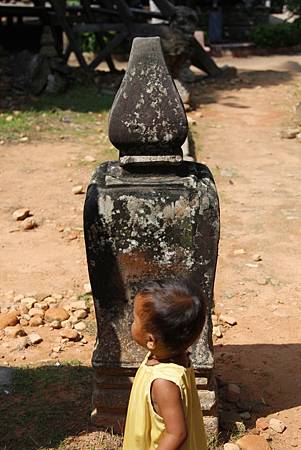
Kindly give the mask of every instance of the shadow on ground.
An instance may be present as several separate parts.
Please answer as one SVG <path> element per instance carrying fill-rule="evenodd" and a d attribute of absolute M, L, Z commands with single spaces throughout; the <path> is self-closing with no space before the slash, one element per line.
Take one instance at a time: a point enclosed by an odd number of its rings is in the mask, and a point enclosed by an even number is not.
<path fill-rule="evenodd" d="M 217 376 L 224 382 L 238 384 L 241 388 L 241 400 L 237 406 L 239 411 L 250 409 L 251 416 L 250 420 L 246 422 L 248 428 L 254 427 L 257 418 L 262 417 L 285 410 L 301 406 L 301 344 L 284 344 L 282 345 L 262 344 L 256 345 L 218 345 L 215 347 L 216 369 Z M 223 403 L 224 411 L 224 415 L 227 416 L 227 405 Z M 232 410 L 232 406 L 228 404 L 228 411 Z"/>
<path fill-rule="evenodd" d="M 213 79 L 207 78 L 188 87 L 191 94 L 193 108 L 196 109 L 202 105 L 210 104 L 219 102 L 224 91 L 230 92 L 234 92 L 240 89 L 258 89 L 258 87 L 262 87 L 275 86 L 288 83 L 294 78 L 296 71 L 288 70 L 262 70 L 246 71 L 240 70 L 238 75 L 236 78 L 228 79 L 221 78 Z M 242 105 L 232 101 L 223 103 L 223 105 L 228 107 L 246 109 L 250 107 L 247 105 Z"/>
<path fill-rule="evenodd" d="M 60 366 L 45 366 L 34 368 L 17 368 L 12 370 L 12 385 L 0 393 L 0 448 L 7 450 L 30 450 L 44 448 L 50 448 L 58 446 L 63 439 L 71 435 L 76 435 L 81 432 L 89 429 L 89 419 L 91 403 L 91 369 L 85 366 L 64 365 Z"/>
<path fill-rule="evenodd" d="M 101 440 L 101 445 L 90 442 L 96 430 L 90 424 L 92 373 L 91 368 L 79 365 L 63 365 L 59 366 L 45 366 L 34 368 L 13 368 L 11 388 L 0 392 L 0 450 L 31 450 L 56 448 L 69 449 L 87 448 L 108 449 L 120 448 L 120 440 L 106 441 Z M 275 345 L 261 345 L 219 345 L 215 347 L 216 363 L 216 373 L 223 382 L 232 382 L 240 385 L 242 393 L 241 400 L 236 407 L 239 411 L 249 409 L 252 417 L 245 423 L 248 428 L 254 427 L 257 418 L 266 416 L 283 410 L 301 406 L 301 344 Z M 225 417 L 231 419 L 232 405 L 223 404 Z M 85 437 L 84 446 L 79 448 L 72 438 L 78 436 Z M 59 447 L 66 438 L 68 442 Z"/>

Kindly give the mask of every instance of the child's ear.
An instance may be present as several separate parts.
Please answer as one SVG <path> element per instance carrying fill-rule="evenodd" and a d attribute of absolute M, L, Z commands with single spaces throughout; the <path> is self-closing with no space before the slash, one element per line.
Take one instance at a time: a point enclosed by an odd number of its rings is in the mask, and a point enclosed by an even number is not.
<path fill-rule="evenodd" d="M 146 345 L 148 350 L 151 351 L 153 351 L 156 347 L 156 341 L 155 337 L 151 334 L 148 334 L 148 337 Z"/>

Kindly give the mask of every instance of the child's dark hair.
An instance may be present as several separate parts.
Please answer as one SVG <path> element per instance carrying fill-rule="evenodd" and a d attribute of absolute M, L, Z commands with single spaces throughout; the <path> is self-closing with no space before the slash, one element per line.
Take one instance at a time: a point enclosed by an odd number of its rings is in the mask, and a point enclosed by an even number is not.
<path fill-rule="evenodd" d="M 171 350 L 180 351 L 186 349 L 195 341 L 202 331 L 205 322 L 207 301 L 205 296 L 193 283 L 186 280 L 177 278 L 164 281 L 159 280 L 151 281 L 145 284 L 138 294 L 144 298 L 144 302 L 143 306 L 147 319 L 146 327 L 148 332 L 152 333 L 160 339 Z"/>

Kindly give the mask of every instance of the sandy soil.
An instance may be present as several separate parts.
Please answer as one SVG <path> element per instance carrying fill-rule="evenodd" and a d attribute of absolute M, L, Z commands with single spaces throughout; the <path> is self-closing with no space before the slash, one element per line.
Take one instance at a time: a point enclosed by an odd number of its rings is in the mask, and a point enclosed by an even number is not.
<path fill-rule="evenodd" d="M 301 447 L 301 349 L 300 304 L 301 291 L 300 238 L 301 202 L 300 181 L 301 142 L 296 139 L 280 139 L 280 131 L 294 125 L 294 107 L 298 102 L 298 87 L 301 82 L 301 55 L 218 60 L 218 64 L 237 65 L 241 76 L 235 81 L 194 86 L 195 111 L 189 114 L 197 122 L 193 127 L 199 138 L 198 159 L 208 165 L 215 177 L 220 198 L 222 227 L 215 295 L 217 313 L 226 312 L 237 318 L 237 325 L 226 330 L 224 337 L 216 342 L 216 372 L 223 381 L 238 383 L 241 387 L 243 401 L 254 401 L 252 416 L 247 425 L 251 429 L 258 417 L 278 417 L 286 423 L 288 429 L 281 435 L 273 434 L 270 444 L 273 450 L 287 450 Z M 82 184 L 86 187 L 94 164 L 79 164 L 87 154 L 98 158 L 97 147 L 92 151 L 84 146 L 58 142 L 25 143 L 14 146 L 4 144 L 0 148 L 1 161 L 0 170 L 0 307 L 9 304 L 14 295 L 46 292 L 50 294 L 63 294 L 66 298 L 83 293 L 83 286 L 88 280 L 82 231 L 82 214 L 84 195 L 74 195 L 71 191 L 73 185 Z M 28 232 L 21 231 L 12 217 L 12 212 L 19 207 L 29 207 L 40 226 Z M 43 343 L 27 351 L 26 358 L 27 363 L 47 360 L 52 342 L 48 342 L 49 332 L 46 327 L 39 329 L 45 334 Z M 78 359 L 89 364 L 94 338 L 87 335 L 88 344 L 67 349 L 64 358 Z M 10 364 L 19 365 L 24 361 L 20 352 L 12 352 L 2 346 L 0 356 Z"/>

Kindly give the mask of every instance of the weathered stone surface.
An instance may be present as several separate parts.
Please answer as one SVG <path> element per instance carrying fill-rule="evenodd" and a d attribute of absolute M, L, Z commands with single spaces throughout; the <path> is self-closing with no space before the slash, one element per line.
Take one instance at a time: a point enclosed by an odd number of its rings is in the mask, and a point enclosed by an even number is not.
<path fill-rule="evenodd" d="M 217 338 L 221 338 L 223 335 L 221 326 L 214 326 L 213 329 L 213 335 L 217 337 Z"/>
<path fill-rule="evenodd" d="M 212 176 L 205 165 L 182 161 L 181 146 L 187 134 L 187 122 L 178 94 L 176 100 L 172 95 L 175 88 L 164 67 L 158 71 L 159 61 L 153 50 L 144 53 L 139 50 L 128 67 L 128 71 L 112 109 L 110 120 L 110 138 L 120 151 L 120 164 L 113 162 L 104 163 L 96 169 L 87 192 L 85 207 L 85 234 L 88 264 L 98 326 L 101 331 L 93 357 L 94 374 L 97 370 L 118 371 L 118 379 L 125 379 L 128 368 L 134 370 L 146 353 L 133 342 L 130 333 L 133 311 L 133 298 L 143 282 L 150 278 L 166 278 L 173 275 L 197 279 L 209 300 L 208 315 L 202 335 L 192 348 L 192 363 L 198 371 L 209 373 L 213 368 L 212 327 L 210 317 L 219 232 L 219 216 L 217 195 Z M 109 404 L 111 387 L 106 386 L 102 395 L 109 397 L 103 405 L 98 405 L 97 395 L 103 389 L 94 382 L 93 397 L 93 417 L 99 420 L 108 414 L 107 420 L 113 420 L 109 408 L 115 408 L 114 401 Z M 217 430 L 217 418 L 210 417 L 213 422 L 214 434 Z M 125 388 L 128 396 L 130 386 Z M 122 413 L 127 406 L 122 404 Z M 179 127 L 180 117 L 184 117 Z"/>
<path fill-rule="evenodd" d="M 69 320 L 65 320 L 61 322 L 61 327 L 66 328 L 72 328 L 72 324 L 70 320 L 68 319 Z"/>
<path fill-rule="evenodd" d="M 267 430 L 269 426 L 269 423 L 267 419 L 265 418 L 258 418 L 256 421 L 256 428 L 259 430 Z"/>
<path fill-rule="evenodd" d="M 68 319 L 70 316 L 70 315 L 64 308 L 60 307 L 52 307 L 54 308 L 49 308 L 45 313 L 44 319 L 46 320 L 44 321 L 51 322 L 56 321 L 56 320 L 61 322 Z"/>
<path fill-rule="evenodd" d="M 38 226 L 34 218 L 33 217 L 29 217 L 24 220 L 24 221 L 23 220 L 21 225 L 23 230 L 28 231 L 26 230 L 30 230 Z"/>
<path fill-rule="evenodd" d="M 44 310 L 42 311 L 46 311 L 49 307 L 47 303 L 45 302 L 38 302 L 34 304 L 34 308 L 38 308 Z"/>
<path fill-rule="evenodd" d="M 79 320 L 84 319 L 88 316 L 88 312 L 86 310 L 80 309 L 79 310 L 75 310 L 73 313 L 73 316 L 77 319 Z"/>
<path fill-rule="evenodd" d="M 84 192 L 83 187 L 82 185 L 77 185 L 72 188 L 72 193 L 76 195 L 81 194 L 85 193 Z"/>
<path fill-rule="evenodd" d="M 233 443 L 227 443 L 225 444 L 224 445 L 224 450 L 240 450 L 240 447 L 237 445 Z"/>
<path fill-rule="evenodd" d="M 43 320 L 41 316 L 40 315 L 36 315 L 32 317 L 31 318 L 29 322 L 29 326 L 35 327 L 39 326 L 43 324 Z"/>
<path fill-rule="evenodd" d="M 223 314 L 222 313 L 219 317 L 219 319 L 220 321 L 228 324 L 232 326 L 233 326 L 238 323 L 237 322 L 235 318 L 229 315 Z"/>
<path fill-rule="evenodd" d="M 25 337 L 18 337 L 16 341 L 16 344 L 15 349 L 20 351 L 25 349 L 26 348 L 30 345 L 30 342 L 28 336 L 23 336 Z"/>
<path fill-rule="evenodd" d="M 86 324 L 83 322 L 79 322 L 74 325 L 74 329 L 78 331 L 82 331 L 86 329 Z"/>
<path fill-rule="evenodd" d="M 165 157 L 169 154 L 179 158 L 174 161 L 179 163 L 182 159 L 181 147 L 185 140 L 188 131 L 186 116 L 178 93 L 172 81 L 163 57 L 159 38 L 134 38 L 126 74 L 114 101 L 111 111 L 109 126 L 109 137 L 114 146 L 120 150 L 121 162 L 125 151 L 127 156 L 132 155 L 138 156 L 146 155 L 155 157 L 160 154 Z M 130 160 L 124 160 L 125 164 Z"/>
<path fill-rule="evenodd" d="M 242 450 L 270 450 L 270 447 L 268 443 L 262 436 L 252 435 L 246 435 L 238 440 L 237 443 L 241 449 Z"/>
<path fill-rule="evenodd" d="M 68 328 L 64 328 L 61 332 L 60 330 L 60 334 L 62 338 L 67 338 L 68 340 L 75 341 L 79 340 L 80 336 L 78 332 L 78 331 Z"/>
<path fill-rule="evenodd" d="M 198 393 L 202 410 L 204 413 L 205 411 L 207 415 L 213 415 L 210 413 L 212 413 L 217 404 L 216 394 L 214 391 L 204 390 L 199 390 Z"/>
<path fill-rule="evenodd" d="M 86 304 L 84 300 L 81 300 L 77 301 L 71 302 L 69 306 L 71 311 L 83 310 L 87 310 L 87 308 Z"/>
<path fill-rule="evenodd" d="M 84 292 L 87 294 L 91 294 L 92 290 L 91 292 L 91 284 L 89 283 L 85 283 L 83 287 L 84 288 Z"/>
<path fill-rule="evenodd" d="M 19 321 L 20 324 L 23 328 L 23 326 L 27 326 L 29 325 L 29 321 L 23 318 L 22 317 Z"/>
<path fill-rule="evenodd" d="M 292 139 L 296 138 L 299 133 L 300 133 L 300 129 L 298 128 L 289 128 L 289 129 L 281 131 L 280 135 L 282 139 Z"/>
<path fill-rule="evenodd" d="M 37 316 L 44 317 L 44 310 L 40 308 L 34 307 L 35 308 L 31 308 L 28 312 L 29 316 L 34 317 L 32 316 Z"/>
<path fill-rule="evenodd" d="M 27 307 L 28 309 L 32 308 L 35 303 L 36 303 L 36 299 L 33 297 L 26 297 L 22 299 L 21 300 L 21 306 Z"/>
<path fill-rule="evenodd" d="M 33 333 L 28 334 L 28 339 L 31 345 L 35 345 L 41 343 L 43 340 L 41 336 L 37 333 L 35 332 L 31 332 Z"/>
<path fill-rule="evenodd" d="M 28 208 L 22 208 L 15 211 L 14 212 L 12 216 L 16 221 L 20 221 L 23 220 L 28 217 L 30 213 L 30 209 Z"/>
<path fill-rule="evenodd" d="M 51 327 L 55 329 L 59 329 L 63 327 L 62 326 L 61 321 L 57 320 L 55 320 L 51 322 L 50 325 Z"/>
<path fill-rule="evenodd" d="M 280 420 L 275 418 L 271 418 L 269 422 L 269 428 L 278 433 L 282 433 L 285 431 L 286 427 L 286 425 Z"/>
<path fill-rule="evenodd" d="M 203 417 L 205 429 L 207 437 L 210 438 L 210 436 L 214 437 L 215 435 L 215 438 L 218 434 L 219 427 L 218 426 L 218 418 L 213 416 L 205 416 Z"/>
<path fill-rule="evenodd" d="M 15 338 L 19 336 L 24 336 L 28 333 L 25 332 L 20 324 L 18 324 L 14 326 L 9 326 L 4 329 L 5 335 L 9 337 Z"/>
<path fill-rule="evenodd" d="M 18 312 L 14 310 L 9 312 L 0 314 L 0 330 L 5 328 L 9 326 L 13 326 L 17 324 L 18 322 Z"/>

